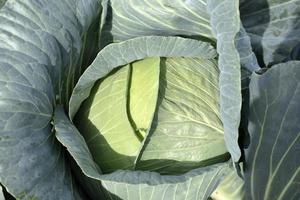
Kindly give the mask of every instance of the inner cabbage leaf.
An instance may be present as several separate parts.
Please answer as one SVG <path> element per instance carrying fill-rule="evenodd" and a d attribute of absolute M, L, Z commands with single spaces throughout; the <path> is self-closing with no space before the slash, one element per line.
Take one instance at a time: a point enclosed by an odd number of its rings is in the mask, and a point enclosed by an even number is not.
<path fill-rule="evenodd" d="M 194 168 L 201 167 L 216 163 L 225 161 L 227 159 L 223 127 L 220 118 L 218 77 L 219 73 L 215 60 L 187 58 L 176 57 L 164 59 L 161 64 L 159 95 L 155 114 L 149 134 L 145 142 L 144 146 L 137 163 L 137 169 L 158 171 L 163 174 L 174 174 L 186 172 Z"/>
<path fill-rule="evenodd" d="M 143 138 L 147 129 L 150 125 L 155 107 L 158 89 L 159 67 L 159 58 L 150 58 L 124 66 L 114 71 L 109 75 L 95 85 L 88 100 L 84 104 L 80 110 L 77 118 L 77 122 L 79 129 L 84 137 L 93 155 L 95 160 L 101 168 L 103 172 L 109 173 L 119 169 L 133 169 L 135 159 L 138 154 Z M 145 101 L 142 97 L 146 97 Z"/>

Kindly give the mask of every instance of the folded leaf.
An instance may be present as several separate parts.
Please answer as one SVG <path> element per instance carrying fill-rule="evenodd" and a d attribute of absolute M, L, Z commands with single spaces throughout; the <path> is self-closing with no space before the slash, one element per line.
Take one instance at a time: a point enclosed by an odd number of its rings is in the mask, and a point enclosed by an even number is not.
<path fill-rule="evenodd" d="M 241 155 L 241 152 L 238 143 L 238 129 L 240 121 L 240 115 L 242 99 L 241 94 L 241 77 L 240 58 L 235 45 L 235 38 L 240 29 L 239 8 L 239 0 L 225 0 L 221 2 L 218 0 L 207 0 L 209 13 L 214 13 L 211 16 L 211 24 L 213 33 L 217 39 L 217 50 L 219 54 L 218 65 L 220 72 L 219 84 L 220 86 L 220 97 L 221 117 L 224 128 L 224 134 L 226 146 L 231 155 L 234 162 L 238 161 Z"/>

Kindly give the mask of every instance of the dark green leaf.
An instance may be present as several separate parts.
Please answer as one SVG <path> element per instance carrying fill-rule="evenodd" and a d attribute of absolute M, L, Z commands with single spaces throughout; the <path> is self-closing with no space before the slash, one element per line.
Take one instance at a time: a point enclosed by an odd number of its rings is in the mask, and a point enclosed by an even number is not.
<path fill-rule="evenodd" d="M 88 29 L 94 17 L 98 15 L 100 2 L 91 0 L 87 1 L 73 0 L 57 1 L 35 0 L 13 0 L 7 1 L 0 11 L 0 152 L 0 181 L 12 195 L 19 199 L 43 199 L 47 200 L 58 199 L 80 199 L 78 191 L 74 183 L 64 149 L 57 141 L 53 132 L 51 123 L 55 102 L 67 102 L 69 96 L 68 91 L 71 87 L 82 46 L 82 37 Z"/>
<path fill-rule="evenodd" d="M 296 200 L 300 199 L 299 187 L 300 177 L 300 117 L 300 62 L 292 61 L 287 63 L 281 64 L 274 66 L 262 75 L 254 74 L 252 76 L 250 86 L 250 110 L 248 131 L 250 135 L 250 145 L 246 150 L 246 164 L 245 175 L 247 195 L 248 199 L 257 200 Z"/>
<path fill-rule="evenodd" d="M 273 63 L 277 63 L 289 56 L 292 50 L 300 41 L 299 33 L 300 29 L 300 0 L 248 0 L 246 1 L 242 1 L 240 7 L 242 21 L 246 30 L 250 35 L 253 48 L 261 64 L 266 66 Z"/>

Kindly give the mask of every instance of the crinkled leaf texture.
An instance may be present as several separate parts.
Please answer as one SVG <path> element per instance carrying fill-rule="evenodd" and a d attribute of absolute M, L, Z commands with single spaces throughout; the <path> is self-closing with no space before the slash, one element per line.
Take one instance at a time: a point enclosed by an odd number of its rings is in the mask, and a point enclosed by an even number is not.
<path fill-rule="evenodd" d="M 241 94 L 241 78 L 240 57 L 235 45 L 235 38 L 240 29 L 239 8 L 239 0 L 225 0 L 221 2 L 218 0 L 207 0 L 209 13 L 213 13 L 211 16 L 211 24 L 213 33 L 217 39 L 217 50 L 219 55 L 218 64 L 220 71 L 219 86 L 220 84 L 220 96 L 221 118 L 223 123 L 226 146 L 231 155 L 234 162 L 238 161 L 241 155 L 241 152 L 238 143 L 238 129 L 240 121 L 240 115 L 242 99 Z"/>
<path fill-rule="evenodd" d="M 93 20 L 98 14 L 100 7 L 99 2 L 91 0 L 87 1 L 73 0 L 57 1 L 35 0 L 17 0 L 7 1 L 0 11 L 0 152 L 0 181 L 12 195 L 19 199 L 79 199 L 77 188 L 72 179 L 70 170 L 63 147 L 57 141 L 50 124 L 53 114 L 55 102 L 63 102 L 67 95 L 75 69 L 82 47 L 82 38 Z"/>
<path fill-rule="evenodd" d="M 248 130 L 250 135 L 250 145 L 246 150 L 245 181 L 247 199 L 260 200 L 267 200 L 271 199 L 286 200 L 284 199 L 295 200 L 300 199 L 299 187 L 300 177 L 300 161 L 299 157 L 300 153 L 300 112 L 299 108 L 300 90 L 300 62 L 296 61 L 289 62 L 275 65 L 262 75 L 253 74 L 250 83 L 250 109 Z"/>
<path fill-rule="evenodd" d="M 253 48 L 261 64 L 267 65 L 280 62 L 289 56 L 292 50 L 300 41 L 299 33 L 300 35 L 300 0 L 247 0 L 241 2 L 240 8 L 242 21 L 246 30 L 250 35 Z"/>
<path fill-rule="evenodd" d="M 64 114 L 58 111 L 55 117 L 55 127 L 58 139 L 65 145 L 85 175 L 95 180 L 99 180 L 99 186 L 101 183 L 110 199 L 120 198 L 123 199 L 134 199 L 138 198 L 143 199 L 171 199 L 175 198 L 180 199 L 207 199 L 225 173 L 228 167 L 226 162 L 196 169 L 182 175 L 174 176 L 161 175 L 154 172 L 130 171 L 118 171 L 111 174 L 102 175 L 96 170 L 92 161 L 87 162 L 82 160 L 84 158 L 92 159 L 91 153 L 87 152 L 88 147 L 80 134 Z M 149 36 L 129 40 L 121 43 L 109 45 L 102 50 L 89 68 L 84 73 L 81 77 L 74 90 L 70 103 L 70 117 L 74 116 L 82 102 L 88 97 L 95 82 L 105 76 L 116 67 L 125 65 L 134 61 L 150 57 L 178 57 L 178 56 L 195 58 L 212 59 L 216 57 L 216 52 L 213 47 L 208 44 L 194 40 L 177 37 L 169 37 Z M 65 128 L 61 128 L 64 123 Z M 73 138 L 68 140 L 66 137 Z M 90 163 L 87 167 L 86 163 Z M 85 149 L 84 151 L 79 149 Z"/>

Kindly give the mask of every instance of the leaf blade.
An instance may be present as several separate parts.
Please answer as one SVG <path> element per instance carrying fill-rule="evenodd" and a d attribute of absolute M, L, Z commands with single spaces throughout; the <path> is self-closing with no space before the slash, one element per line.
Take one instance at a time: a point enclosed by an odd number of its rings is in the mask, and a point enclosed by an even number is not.
<path fill-rule="evenodd" d="M 231 155 L 234 162 L 238 161 L 241 155 L 241 152 L 238 143 L 238 129 L 240 121 L 240 115 L 242 99 L 241 94 L 241 85 L 240 58 L 235 45 L 235 38 L 240 29 L 239 8 L 239 2 L 236 0 L 229 0 L 220 2 L 216 0 L 208 0 L 208 7 L 209 13 L 214 13 L 211 17 L 211 24 L 213 32 L 217 39 L 217 50 L 219 54 L 218 65 L 220 72 L 220 78 L 219 82 L 220 86 L 220 95 L 221 117 L 224 127 L 224 134 L 226 146 Z"/>
<path fill-rule="evenodd" d="M 263 75 L 253 75 L 250 84 L 250 106 L 249 125 L 248 127 L 252 143 L 246 150 L 246 172 L 245 170 L 247 195 L 253 199 L 267 199 L 278 198 L 297 199 L 297 182 L 299 178 L 299 160 L 294 157 L 299 150 L 300 140 L 298 112 L 298 103 L 296 99 L 300 96 L 299 83 L 300 72 L 299 67 L 299 62 L 291 62 L 277 65 L 272 68 Z M 279 88 L 274 88 L 274 83 L 278 84 Z M 264 166 L 262 166 L 262 160 L 264 160 Z M 280 182 L 276 181 L 280 178 Z M 287 172 L 286 167 L 289 169 Z"/>
<path fill-rule="evenodd" d="M 227 151 L 224 143 L 223 126 L 220 118 L 218 78 L 219 71 L 214 60 L 194 59 L 175 57 L 177 58 L 167 58 L 161 67 L 160 86 L 158 103 L 150 131 L 147 136 L 143 149 L 137 162 L 137 169 L 160 171 L 160 173 L 183 173 L 197 167 L 202 167 L 217 162 L 225 161 L 229 156 L 225 156 Z"/>

